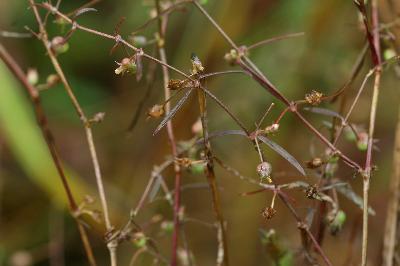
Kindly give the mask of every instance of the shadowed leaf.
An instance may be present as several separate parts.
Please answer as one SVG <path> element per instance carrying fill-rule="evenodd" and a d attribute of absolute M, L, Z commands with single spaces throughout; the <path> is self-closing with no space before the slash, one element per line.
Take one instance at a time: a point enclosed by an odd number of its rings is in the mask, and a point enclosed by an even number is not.
<path fill-rule="evenodd" d="M 267 145 L 272 149 L 282 156 L 284 158 L 291 164 L 304 176 L 306 175 L 306 174 L 303 168 L 299 162 L 290 154 L 283 148 L 281 146 L 264 136 L 258 136 L 258 139 Z"/>
<path fill-rule="evenodd" d="M 174 108 L 168 113 L 159 125 L 155 130 L 153 134 L 154 137 L 167 123 L 176 113 L 182 106 L 184 103 L 186 101 L 193 90 L 193 88 L 190 88 L 185 94 L 178 102 Z"/>
<path fill-rule="evenodd" d="M 308 111 L 309 111 L 314 113 L 323 115 L 337 118 L 341 120 L 342 121 L 344 121 L 344 118 L 338 113 L 334 111 L 328 109 L 316 107 L 310 107 L 312 108 L 307 107 L 307 108 L 302 109 Z"/>
<path fill-rule="evenodd" d="M 342 194 L 348 199 L 350 200 L 355 204 L 361 209 L 363 209 L 363 199 L 354 192 L 352 188 L 348 183 L 347 185 L 343 186 L 338 186 L 337 185 L 336 190 Z M 370 215 L 374 215 L 376 214 L 374 210 L 370 207 L 368 207 L 368 212 Z"/>
<path fill-rule="evenodd" d="M 258 136 L 258 139 L 262 142 L 267 145 L 290 163 L 304 176 L 306 175 L 306 174 L 303 168 L 299 162 L 290 154 L 283 148 L 279 145 L 273 141 L 264 136 Z M 209 138 L 219 137 L 227 135 L 239 135 L 247 137 L 246 133 L 244 131 L 240 130 L 228 130 L 224 131 L 219 131 L 211 133 L 210 132 Z"/>

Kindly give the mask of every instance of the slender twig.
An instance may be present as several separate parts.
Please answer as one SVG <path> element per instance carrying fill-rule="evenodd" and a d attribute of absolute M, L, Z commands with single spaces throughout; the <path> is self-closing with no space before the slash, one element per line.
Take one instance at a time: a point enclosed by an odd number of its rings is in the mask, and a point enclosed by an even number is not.
<path fill-rule="evenodd" d="M 38 91 L 28 82 L 26 76 L 22 70 L 12 57 L 0 43 L 0 57 L 10 70 L 21 83 L 28 93 L 34 105 L 36 118 L 41 130 L 59 175 L 64 189 L 67 195 L 71 215 L 76 221 L 78 228 L 89 263 L 91 266 L 95 266 L 96 264 L 92 249 L 85 229 L 77 217 L 78 211 L 78 206 L 72 192 L 66 175 L 62 166 L 62 163 L 57 151 L 54 137 L 48 126 L 47 119 L 43 109 L 41 103 Z"/>
<path fill-rule="evenodd" d="M 357 5 L 363 17 L 367 37 L 370 47 L 372 60 L 376 68 L 372 99 L 371 105 L 369 126 L 367 151 L 364 171 L 362 175 L 363 179 L 363 224 L 361 266 L 367 266 L 368 232 L 368 198 L 372 166 L 372 150 L 374 133 L 379 92 L 381 76 L 380 35 L 378 28 L 379 26 L 378 7 L 378 3 L 376 0 L 372 0 L 371 4 L 372 14 L 372 32 L 369 26 L 367 19 L 367 14 L 364 2 L 362 1 Z"/>
<path fill-rule="evenodd" d="M 177 252 L 179 241 L 180 222 L 179 215 L 180 208 L 181 190 L 181 170 L 179 164 L 174 161 L 175 181 L 174 208 L 173 207 L 174 215 L 174 230 L 172 238 L 172 247 L 171 266 L 177 266 Z M 155 0 L 158 22 L 158 37 L 159 39 L 157 43 L 160 61 L 167 65 L 167 60 L 164 45 L 164 41 L 168 19 L 167 15 L 160 15 L 162 11 L 159 0 Z M 170 81 L 168 68 L 164 64 L 162 67 L 163 79 L 165 103 L 165 112 L 167 116 L 171 110 L 171 106 L 169 100 L 171 96 L 170 91 L 168 87 L 169 79 Z M 171 118 L 167 123 L 167 133 L 172 152 L 173 157 L 176 158 L 178 157 L 177 147 L 174 134 L 172 120 Z"/>
<path fill-rule="evenodd" d="M 292 33 L 283 35 L 270 38 L 256 43 L 246 47 L 246 50 L 250 50 L 258 47 L 263 45 L 278 41 L 290 38 L 304 36 L 304 32 L 301 32 L 297 33 Z"/>
<path fill-rule="evenodd" d="M 248 73 L 244 71 L 240 70 L 230 70 L 226 71 L 222 71 L 210 73 L 204 74 L 199 77 L 200 80 L 211 77 L 216 76 L 231 74 L 244 74 L 248 75 Z"/>
<path fill-rule="evenodd" d="M 94 170 L 103 213 L 105 223 L 107 231 L 110 232 L 114 228 L 111 224 L 107 202 L 102 177 L 92 133 L 91 125 L 79 103 L 54 53 L 51 47 L 47 32 L 40 16 L 34 0 L 29 0 L 31 7 L 32 8 L 40 30 L 40 37 L 56 72 L 60 78 L 68 95 L 69 96 L 78 115 L 84 126 L 86 136 L 89 148 L 91 158 Z M 107 243 L 110 254 L 111 266 L 117 266 L 117 257 L 116 253 L 118 242 L 116 241 L 111 241 Z"/>
<path fill-rule="evenodd" d="M 206 174 L 210 189 L 211 190 L 213 207 L 219 226 L 220 231 L 219 244 L 222 248 L 219 250 L 223 252 L 221 261 L 223 262 L 225 266 L 229 266 L 228 249 L 227 234 L 225 226 L 225 223 L 221 207 L 219 191 L 217 185 L 216 178 L 214 170 L 213 156 L 211 146 L 209 139 L 208 123 L 207 118 L 207 113 L 206 96 L 205 91 L 200 89 L 197 90 L 198 94 L 198 99 L 201 119 L 203 135 L 203 143 L 205 152 L 206 166 Z M 217 260 L 220 261 L 220 253 Z"/>

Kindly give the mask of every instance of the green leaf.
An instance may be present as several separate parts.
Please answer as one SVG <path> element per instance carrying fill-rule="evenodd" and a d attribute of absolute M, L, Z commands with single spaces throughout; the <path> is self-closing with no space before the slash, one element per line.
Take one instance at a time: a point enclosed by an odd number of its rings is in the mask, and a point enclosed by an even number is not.
<path fill-rule="evenodd" d="M 35 184 L 48 194 L 49 198 L 59 207 L 63 207 L 67 206 L 67 198 L 59 176 L 49 152 L 40 129 L 37 124 L 32 105 L 27 96 L 24 94 L 20 84 L 15 80 L 13 75 L 8 70 L 3 63 L 0 63 L 0 129 L 6 140 L 6 142 L 15 159 L 20 165 L 27 176 Z M 73 193 L 78 201 L 86 194 L 90 194 L 88 186 L 74 173 L 65 167 L 68 180 Z"/>

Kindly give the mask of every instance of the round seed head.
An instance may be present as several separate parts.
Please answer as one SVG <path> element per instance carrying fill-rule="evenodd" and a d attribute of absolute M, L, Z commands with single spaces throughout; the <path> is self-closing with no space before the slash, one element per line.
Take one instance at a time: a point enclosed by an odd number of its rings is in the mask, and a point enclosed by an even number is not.
<path fill-rule="evenodd" d="M 272 167 L 270 163 L 266 162 L 261 162 L 257 167 L 257 172 L 260 178 L 264 179 L 265 178 L 269 178 L 272 172 Z"/>

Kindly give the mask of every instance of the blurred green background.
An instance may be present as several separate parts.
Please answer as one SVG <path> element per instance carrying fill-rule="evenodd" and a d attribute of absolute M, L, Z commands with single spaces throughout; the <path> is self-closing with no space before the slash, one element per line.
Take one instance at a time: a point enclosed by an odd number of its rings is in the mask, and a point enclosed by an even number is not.
<path fill-rule="evenodd" d="M 33 115 L 31 104 L 23 89 L 4 65 L 0 63 L 0 264 L 9 265 L 87 265 L 76 226 L 65 208 L 65 195 Z M 356 9 L 351 1 L 285 0 L 278 1 L 266 0 L 209 0 L 205 7 L 237 44 L 244 45 L 287 33 L 305 32 L 304 36 L 281 41 L 251 51 L 250 57 L 280 90 L 290 99 L 302 99 L 306 93 L 317 90 L 329 95 L 342 86 L 350 76 L 351 69 L 365 41 Z M 111 207 L 113 224 L 118 228 L 126 224 L 131 209 L 135 208 L 150 177 L 153 166 L 161 164 L 170 153 L 165 130 L 153 138 L 152 133 L 159 121 L 146 119 L 146 108 L 163 101 L 161 70 L 157 71 L 156 82 L 135 129 L 128 135 L 127 130 L 136 109 L 146 92 L 145 80 L 138 82 L 131 75 L 115 76 L 116 61 L 120 61 L 126 54 L 122 48 L 110 55 L 113 42 L 78 30 L 69 41 L 70 50 L 58 57 L 78 99 L 89 117 L 100 111 L 106 113 L 105 120 L 93 128 L 95 141 Z M 283 244 L 296 255 L 300 250 L 301 244 L 295 221 L 281 201 L 276 203 L 277 215 L 266 223 L 259 212 L 270 203 L 272 192 L 245 197 L 239 194 L 257 189 L 217 167 L 218 184 L 221 188 L 223 210 L 227 222 L 231 265 L 271 265 L 260 239 L 260 229 L 275 229 Z M 74 194 L 80 201 L 87 193 L 97 200 L 92 209 L 99 209 L 94 174 L 83 128 L 63 87 L 59 85 L 40 94 L 62 158 L 72 179 Z M 399 98 L 398 81 L 393 69 L 384 72 L 378 112 L 376 136 L 379 140 L 374 162 L 380 167 L 372 179 L 370 203 L 377 213 L 370 221 L 369 258 L 372 266 L 379 261 L 390 174 L 394 131 Z M 208 72 L 232 69 L 222 58 L 230 48 L 208 21 L 191 5 L 171 15 L 166 38 L 166 50 L 169 63 L 186 72 L 190 71 L 190 53 L 196 52 Z M 278 116 L 283 107 L 255 82 L 241 74 L 212 78 L 206 85 L 251 129 L 272 101 L 277 104 L 264 123 L 268 125 Z M 95 7 L 98 11 L 79 16 L 78 23 L 112 34 L 120 18 L 127 17 L 119 33 L 126 36 L 148 19 L 151 6 L 148 1 L 130 0 L 112 1 L 102 0 Z M 334 265 L 343 265 L 350 257 L 355 266 L 359 261 L 361 230 L 361 209 L 340 195 L 340 206 L 349 217 L 339 235 L 326 237 L 323 247 Z M 312 159 L 311 146 L 318 155 L 324 148 L 299 121 L 289 114 L 283 118 L 279 133 L 272 139 L 288 150 L 300 163 Z M 258 156 L 246 139 L 232 136 L 213 140 L 215 155 L 250 177 L 257 178 L 255 169 L 258 163 Z M 3 44 L 25 69 L 32 67 L 38 70 L 41 84 L 54 71 L 41 42 L 34 38 L 26 39 L 0 38 Z M 188 243 L 195 256 L 196 265 L 214 265 L 218 246 L 215 231 L 198 223 L 186 223 L 185 228 Z M 157 240 L 162 254 L 169 258 L 171 234 L 159 229 L 160 223 L 148 224 L 152 217 L 161 213 L 163 222 L 172 220 L 172 210 L 165 201 L 156 201 L 144 207 L 137 220 Z M 36 31 L 37 25 L 26 1 L 0 1 L 0 30 L 22 32 L 25 25 Z M 182 203 L 188 216 L 210 223 L 214 222 L 209 189 L 189 189 L 182 192 Z M 280 183 L 301 180 L 313 185 L 317 180 L 311 170 L 306 177 L 300 177 L 294 168 L 273 151 L 264 146 L 266 155 Z M 173 120 L 178 141 L 192 138 L 191 126 L 199 117 L 196 97 L 191 97 Z M 214 102 L 209 103 L 210 131 L 237 129 L 233 121 Z M 370 82 L 351 118 L 352 123 L 368 125 L 371 90 Z M 101 234 L 95 230 L 88 230 L 100 265 L 108 265 L 108 255 Z M 307 199 L 301 191 L 289 191 L 299 212 L 305 216 L 308 208 L 318 204 Z M 361 179 L 352 177 L 352 170 L 341 164 L 336 176 L 351 184 L 356 192 L 361 193 Z M 365 156 L 353 143 L 342 141 L 338 146 L 362 164 Z M 122 243 L 119 251 L 120 265 L 127 265 L 136 248 L 132 243 Z M 184 172 L 183 183 L 207 183 L 204 175 Z M 347 93 L 351 100 L 354 96 L 361 80 L 371 65 L 369 57 L 360 76 Z M 66 13 L 83 5 L 85 1 L 62 1 L 60 9 Z M 316 127 L 321 128 L 326 117 L 305 112 Z M 152 40 L 157 29 L 154 22 L 141 34 Z M 48 23 L 51 36 L 59 35 L 61 28 L 53 23 Z M 150 255 L 143 255 L 135 265 L 151 265 Z M 174 183 L 172 170 L 163 174 L 171 189 Z M 349 238 L 354 234 L 354 254 L 350 253 Z M 338 110 L 338 104 L 324 104 L 320 106 Z M 154 49 L 150 44 L 144 51 L 151 54 Z M 177 74 L 171 73 L 172 78 L 180 78 Z M 145 60 L 145 75 L 148 64 Z"/>

